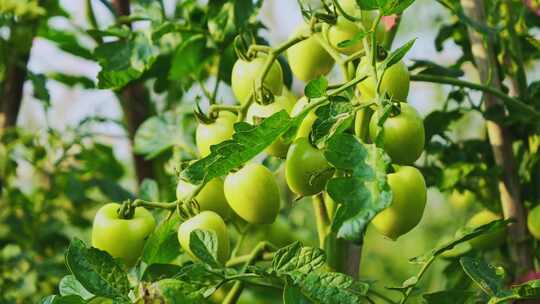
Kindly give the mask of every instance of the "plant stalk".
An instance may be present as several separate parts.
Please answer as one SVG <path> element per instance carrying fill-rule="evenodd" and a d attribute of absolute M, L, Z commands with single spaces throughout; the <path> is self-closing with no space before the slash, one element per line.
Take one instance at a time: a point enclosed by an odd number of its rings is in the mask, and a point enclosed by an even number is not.
<path fill-rule="evenodd" d="M 509 227 L 508 240 L 513 262 L 520 268 L 518 272 L 533 268 L 530 246 L 526 240 L 528 236 L 525 213 L 521 199 L 521 191 L 514 157 L 512 149 L 512 140 L 510 131 L 504 126 L 494 121 L 487 121 L 487 130 L 496 164 L 503 170 L 499 182 L 500 198 L 505 219 L 513 218 L 516 222 Z M 490 37 L 485 37 L 470 26 L 468 30 L 471 43 L 471 47 L 477 68 L 480 76 L 481 82 L 500 91 L 501 83 L 497 69 L 497 62 Z M 460 0 L 462 6 L 466 15 L 479 24 L 486 25 L 484 0 Z M 484 108 L 489 109 L 500 105 L 500 99 L 506 99 L 491 93 L 484 93 Z"/>

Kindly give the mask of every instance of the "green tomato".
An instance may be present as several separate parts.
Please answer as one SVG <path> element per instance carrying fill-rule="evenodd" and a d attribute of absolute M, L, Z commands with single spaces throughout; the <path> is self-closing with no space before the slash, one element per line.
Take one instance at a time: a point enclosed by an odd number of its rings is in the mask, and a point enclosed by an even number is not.
<path fill-rule="evenodd" d="M 280 197 L 279 188 L 272 172 L 261 164 L 251 163 L 245 166 L 236 172 L 229 174 L 225 180 L 224 189 L 226 198 L 230 206 L 237 215 L 247 222 L 254 224 L 269 224 L 273 223 L 280 209 Z"/>
<path fill-rule="evenodd" d="M 294 45 L 287 50 L 287 56 L 293 75 L 302 81 L 307 82 L 320 76 L 328 74 L 334 66 L 334 60 L 326 50 L 321 46 L 317 40 L 320 34 L 314 34 L 314 35 Z M 309 32 L 309 29 L 307 25 L 303 24 L 296 29 L 293 35 L 294 36 Z"/>
<path fill-rule="evenodd" d="M 308 196 L 316 194 L 324 190 L 327 181 L 334 173 L 330 165 L 325 158 L 323 152 L 312 146 L 308 139 L 304 137 L 295 140 L 288 151 L 286 162 L 286 181 L 292 191 L 301 196 Z"/>
<path fill-rule="evenodd" d="M 266 105 L 261 105 L 254 102 L 249 108 L 245 119 L 250 123 L 254 125 L 258 124 L 260 120 L 268 117 L 280 111 L 286 110 L 289 115 L 296 101 L 296 97 L 292 93 L 285 89 L 283 96 L 276 96 L 273 103 Z M 289 145 L 290 144 L 285 142 L 280 138 L 278 138 L 265 150 L 268 154 L 276 157 L 283 158 L 286 156 Z"/>
<path fill-rule="evenodd" d="M 457 190 L 453 190 L 450 196 L 449 197 L 449 201 L 452 206 L 456 209 L 461 210 L 469 208 L 474 202 L 476 198 L 475 199 L 475 194 L 468 190 L 461 192 Z"/>
<path fill-rule="evenodd" d="M 422 119 L 418 113 L 413 107 L 406 103 L 400 103 L 401 113 L 393 117 L 388 117 L 385 121 L 382 127 L 383 135 L 383 147 L 395 164 L 406 165 L 414 163 L 420 156 L 424 148 L 425 140 L 425 132 Z M 372 142 L 375 142 L 378 132 L 378 123 L 383 111 L 380 109 L 374 113 L 371 119 L 369 128 Z"/>
<path fill-rule="evenodd" d="M 231 139 L 234 133 L 234 123 L 236 122 L 237 116 L 230 112 L 222 111 L 214 122 L 210 124 L 199 123 L 196 130 L 196 144 L 199 151 L 202 157 L 207 157 L 210 153 L 210 146 L 218 144 L 226 140 Z"/>
<path fill-rule="evenodd" d="M 470 240 L 469 243 L 472 248 L 480 250 L 486 250 L 498 248 L 500 246 L 505 242 L 506 234 L 505 228 L 501 230 L 482 235 Z M 501 218 L 500 216 L 488 210 L 484 210 L 479 212 L 469 219 L 465 227 L 476 228 L 483 225 L 490 223 Z"/>
<path fill-rule="evenodd" d="M 529 212 L 527 220 L 528 227 L 529 231 L 533 236 L 535 238 L 539 240 L 540 240 L 540 205 L 538 205 Z"/>
<path fill-rule="evenodd" d="M 311 132 L 313 125 L 317 118 L 315 113 L 316 109 L 314 109 L 309 112 L 301 123 L 298 128 L 297 133 L 295 138 L 308 137 Z M 294 116 L 298 115 L 308 104 L 308 100 L 306 96 L 300 98 L 291 111 L 291 115 Z"/>
<path fill-rule="evenodd" d="M 387 95 L 391 97 L 395 101 L 406 102 L 409 91 L 410 81 L 410 77 L 409 72 L 405 64 L 401 61 L 398 62 L 387 69 L 382 78 L 379 92 L 382 96 Z M 368 58 L 367 57 L 363 57 L 360 62 L 357 69 L 356 74 L 357 77 L 370 76 L 358 84 L 357 87 L 363 99 L 367 100 L 375 98 L 376 84 L 372 76 L 372 68 Z M 380 77 L 381 72 L 378 72 L 378 76 Z"/>
<path fill-rule="evenodd" d="M 257 84 L 258 79 L 263 71 L 266 60 L 266 56 L 259 56 L 250 61 L 245 61 L 241 59 L 238 59 L 233 66 L 231 80 L 231 87 L 236 98 L 242 105 L 248 102 L 253 91 Z M 278 61 L 274 61 L 263 83 L 263 86 L 275 95 L 281 95 L 283 87 L 283 71 Z"/>
<path fill-rule="evenodd" d="M 195 198 L 201 211 L 211 211 L 215 212 L 225 219 L 229 218 L 232 212 L 226 200 L 224 193 L 224 181 L 220 178 L 214 178 L 206 184 L 196 196 Z M 196 186 L 182 180 L 179 180 L 176 190 L 176 196 L 179 201 L 185 200 L 194 190 Z"/>
<path fill-rule="evenodd" d="M 120 219 L 117 212 L 122 205 L 115 203 L 109 203 L 100 208 L 97 212 L 93 221 L 92 234 L 92 246 L 107 252 L 112 256 L 120 259 L 130 267 L 134 265 L 141 254 L 143 248 L 147 237 L 154 229 L 156 224 L 152 215 L 149 211 L 142 207 L 135 208 L 134 216 L 130 219 Z"/>
<path fill-rule="evenodd" d="M 226 224 L 219 214 L 212 211 L 203 211 L 182 223 L 179 227 L 178 232 L 178 239 L 180 244 L 184 251 L 188 253 L 193 259 L 197 259 L 191 250 L 190 245 L 190 236 L 191 232 L 198 229 L 201 230 L 211 231 L 215 233 L 217 237 L 217 257 L 219 262 L 224 263 L 226 262 L 229 256 L 229 238 Z"/>
<path fill-rule="evenodd" d="M 338 16 L 336 24 L 325 27 L 324 32 L 328 41 L 332 47 L 341 53 L 347 55 L 351 55 L 363 49 L 363 44 L 361 40 L 356 41 L 351 45 L 344 47 L 339 46 L 340 43 L 347 40 L 352 40 L 356 34 L 360 32 L 361 30 L 358 25 L 342 16 Z M 349 41 L 350 44 L 353 41 Z"/>
<path fill-rule="evenodd" d="M 393 240 L 415 228 L 422 218 L 426 204 L 427 192 L 425 181 L 421 172 L 416 168 L 409 166 L 398 167 L 395 173 L 388 174 L 388 183 L 393 194 L 391 205 L 376 215 L 372 222 L 374 226 L 380 233 Z"/>

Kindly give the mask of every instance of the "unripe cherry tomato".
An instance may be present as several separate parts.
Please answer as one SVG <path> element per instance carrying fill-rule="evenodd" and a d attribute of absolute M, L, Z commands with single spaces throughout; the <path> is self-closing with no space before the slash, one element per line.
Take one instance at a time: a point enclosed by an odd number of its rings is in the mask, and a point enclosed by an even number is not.
<path fill-rule="evenodd" d="M 500 246 L 505 242 L 506 234 L 505 228 L 501 230 L 482 235 L 470 240 L 469 243 L 473 249 L 485 250 L 494 249 Z M 479 212 L 470 218 L 466 225 L 467 227 L 474 228 L 493 222 L 493 221 L 501 219 L 502 217 L 488 210 L 484 210 Z"/>
<path fill-rule="evenodd" d="M 190 248 L 190 236 L 191 232 L 197 229 L 211 231 L 215 233 L 217 237 L 218 246 L 217 247 L 217 257 L 219 262 L 224 263 L 226 262 L 229 256 L 229 238 L 226 225 L 223 219 L 216 213 L 212 211 L 203 211 L 182 223 L 179 227 L 178 232 L 178 239 L 183 250 L 189 254 L 192 258 L 197 259 Z"/>
<path fill-rule="evenodd" d="M 314 109 L 309 112 L 301 123 L 298 128 L 297 133 L 295 138 L 308 137 L 312 129 L 312 127 L 317 118 L 315 113 L 316 109 Z M 299 114 L 308 104 L 308 100 L 306 96 L 300 98 L 293 108 L 291 112 L 291 116 L 295 116 Z"/>
<path fill-rule="evenodd" d="M 226 140 L 231 139 L 234 132 L 233 126 L 236 121 L 237 117 L 236 115 L 230 112 L 224 111 L 220 111 L 217 120 L 210 124 L 199 123 L 197 127 L 196 134 L 196 144 L 199 152 L 203 158 L 210 154 L 210 146 L 218 144 Z"/>
<path fill-rule="evenodd" d="M 246 116 L 246 120 L 250 123 L 255 125 L 258 124 L 260 119 L 266 118 L 282 110 L 286 110 L 289 115 L 296 101 L 296 96 L 287 90 L 284 90 L 284 94 L 280 96 L 275 96 L 275 99 L 273 103 L 266 105 L 262 105 L 255 103 L 251 105 Z M 281 138 L 277 138 L 265 151 L 270 155 L 282 158 L 286 156 L 289 144 L 284 142 Z"/>
<path fill-rule="evenodd" d="M 303 81 L 307 82 L 320 76 L 328 74 L 334 66 L 334 60 L 326 50 L 320 45 L 315 36 L 311 36 L 289 48 L 287 52 L 288 61 L 294 76 Z M 303 24 L 296 29 L 293 35 L 294 36 L 309 32 L 309 29 L 307 25 Z M 315 35 L 322 38 L 320 34 L 318 33 L 313 35 Z"/>
<path fill-rule="evenodd" d="M 454 189 L 449 197 L 449 201 L 452 206 L 456 209 L 461 210 L 469 208 L 474 202 L 476 198 L 474 193 L 468 190 L 463 190 L 465 191 L 461 192 L 456 189 Z"/>
<path fill-rule="evenodd" d="M 222 217 L 226 219 L 230 217 L 232 211 L 227 202 L 224 193 L 224 181 L 220 178 L 214 178 L 205 185 L 195 197 L 201 211 L 214 211 Z M 182 180 L 179 180 L 176 190 L 176 196 L 179 201 L 185 200 L 196 187 L 196 186 Z"/>
<path fill-rule="evenodd" d="M 393 117 L 388 117 L 384 122 L 382 127 L 383 137 L 383 147 L 395 164 L 406 165 L 414 163 L 420 156 L 424 148 L 425 138 L 425 132 L 422 119 L 418 113 L 413 107 L 406 103 L 400 103 L 401 112 L 397 115 Z M 372 117 L 370 123 L 370 136 L 373 143 L 377 137 L 379 119 L 382 115 L 382 110 L 378 109 Z"/>
<path fill-rule="evenodd" d="M 415 228 L 422 218 L 426 204 L 427 192 L 425 181 L 421 172 L 416 168 L 409 166 L 398 167 L 395 173 L 388 174 L 388 183 L 393 194 L 391 205 L 376 215 L 372 222 L 374 226 L 380 233 L 393 240 Z"/>
<path fill-rule="evenodd" d="M 386 70 L 382 78 L 379 92 L 382 96 L 387 95 L 391 97 L 393 101 L 406 102 L 409 91 L 410 81 L 410 77 L 408 69 L 402 61 L 400 61 L 393 65 Z M 357 87 L 363 99 L 368 100 L 375 98 L 376 84 L 372 76 L 372 69 L 370 61 L 367 57 L 363 57 L 360 62 L 357 69 L 356 74 L 357 77 L 370 76 L 358 84 Z M 378 72 L 378 77 L 381 77 L 381 72 Z"/>
<path fill-rule="evenodd" d="M 353 39 L 355 35 L 361 31 L 360 27 L 358 25 L 342 16 L 338 16 L 336 24 L 328 26 L 323 30 L 325 34 L 328 41 L 332 47 L 341 53 L 346 55 L 350 55 L 363 49 L 363 42 L 359 40 L 353 43 L 351 40 Z M 352 44 L 345 47 L 338 46 L 340 43 L 347 40 Z"/>
<path fill-rule="evenodd" d="M 250 61 L 245 61 L 241 59 L 237 60 L 232 69 L 231 86 L 236 99 L 243 105 L 247 102 L 257 86 L 257 82 L 263 71 L 266 59 L 266 56 L 259 56 Z M 283 71 L 278 61 L 274 61 L 269 71 L 264 80 L 263 85 L 266 88 L 275 95 L 281 95 L 283 87 Z"/>
<path fill-rule="evenodd" d="M 261 164 L 251 163 L 245 166 L 236 172 L 230 174 L 226 177 L 224 187 L 225 195 L 230 206 L 236 214 L 246 221 L 253 224 L 268 224 L 273 223 L 280 209 L 280 197 L 279 188 L 272 172 Z"/>
<path fill-rule="evenodd" d="M 151 213 L 143 207 L 136 207 L 133 218 L 129 219 L 123 219 L 119 218 L 118 211 L 122 205 L 115 203 L 109 203 L 100 208 L 97 212 L 93 221 L 92 234 L 92 246 L 107 252 L 112 256 L 120 259 L 130 267 L 134 265 L 141 254 L 147 237 L 155 228 L 155 221 Z"/>
<path fill-rule="evenodd" d="M 533 236 L 535 238 L 539 240 L 540 240 L 540 205 L 539 205 L 530 210 L 530 211 L 528 215 L 527 222 L 529 231 Z"/>
<path fill-rule="evenodd" d="M 322 191 L 326 185 L 327 180 L 332 177 L 333 173 L 332 168 L 325 158 L 323 152 L 312 146 L 308 139 L 304 137 L 295 140 L 288 151 L 286 162 L 286 181 L 292 191 L 301 196 L 307 196 L 316 194 Z"/>

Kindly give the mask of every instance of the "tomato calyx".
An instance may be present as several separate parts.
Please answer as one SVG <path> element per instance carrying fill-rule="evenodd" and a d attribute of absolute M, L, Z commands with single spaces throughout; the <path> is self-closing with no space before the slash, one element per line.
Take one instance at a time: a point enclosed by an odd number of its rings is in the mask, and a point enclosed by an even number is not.
<path fill-rule="evenodd" d="M 199 100 L 196 100 L 194 110 L 194 114 L 199 123 L 200 123 L 208 125 L 214 123 L 216 120 L 218 115 L 213 113 L 209 115 L 204 114 L 204 113 L 201 108 Z"/>
<path fill-rule="evenodd" d="M 124 201 L 119 209 L 117 211 L 119 220 L 120 219 L 131 219 L 134 217 L 135 211 L 135 207 L 130 199 L 127 199 L 129 200 Z"/>
<path fill-rule="evenodd" d="M 376 52 L 376 58 L 378 62 L 381 62 L 385 60 L 388 56 L 388 52 L 385 48 L 380 45 L 377 45 Z"/>

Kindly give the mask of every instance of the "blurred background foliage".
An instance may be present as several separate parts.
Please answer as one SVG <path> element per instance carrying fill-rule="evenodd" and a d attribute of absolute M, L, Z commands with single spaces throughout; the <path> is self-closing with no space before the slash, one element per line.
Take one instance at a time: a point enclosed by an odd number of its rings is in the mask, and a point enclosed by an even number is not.
<path fill-rule="evenodd" d="M 211 97 L 227 103 L 234 102 L 229 87 L 231 69 L 236 57 L 231 42 L 241 28 L 258 32 L 261 40 L 273 44 L 285 40 L 301 19 L 298 4 L 290 0 L 244 1 L 161 1 L 133 0 L 130 11 L 121 5 L 126 1 L 85 0 L 0 0 L 0 94 L 3 98 L 0 137 L 0 303 L 36 303 L 45 295 L 55 293 L 60 278 L 67 274 L 62 254 L 74 235 L 87 241 L 92 218 L 97 207 L 109 201 L 119 201 L 150 191 L 162 201 L 173 200 L 178 162 L 196 158 L 192 135 L 196 121 L 192 113 L 194 103 L 200 100 L 204 109 Z M 383 286 L 399 285 L 418 268 L 407 259 L 423 253 L 455 233 L 475 211 L 485 208 L 500 210 L 490 147 L 486 140 L 483 114 L 478 109 L 478 94 L 437 86 L 414 83 L 409 100 L 423 115 L 428 133 L 426 155 L 418 163 L 431 187 L 425 216 L 418 227 L 395 243 L 368 229 L 363 253 L 360 277 L 376 280 Z M 418 0 L 403 16 L 396 45 L 415 37 L 419 39 L 407 58 L 407 64 L 422 66 L 422 62 L 412 60 L 423 58 L 454 68 L 458 77 L 464 73 L 472 80 L 478 80 L 471 64 L 466 26 L 442 4 L 454 2 Z M 267 239 L 282 246 L 297 238 L 308 245 L 317 246 L 315 225 L 310 202 L 302 200 L 278 218 L 275 224 L 252 232 L 241 250 L 247 251 L 258 240 Z M 516 145 L 522 182 L 530 187 L 525 200 L 530 205 L 539 202 L 539 155 Z M 471 282 L 455 270 L 456 261 L 449 257 L 430 269 L 425 282 L 431 291 L 451 286 L 467 287 Z M 540 22 L 534 13 L 539 4 L 530 0 L 530 10 L 524 10 L 524 27 L 536 28 Z M 279 303 L 279 295 L 266 295 L 258 302 L 252 297 L 260 291 L 251 290 L 242 296 L 244 303 Z M 533 42 L 521 44 L 527 60 L 537 58 L 539 54 Z M 23 95 L 15 116 L 5 100 L 16 98 L 18 85 Z M 299 97 L 302 93 L 303 84 L 287 74 L 291 90 Z M 529 79 L 538 78 L 538 66 L 527 62 L 525 68 Z M 491 258 L 504 263 L 508 251 L 490 252 Z M 266 159 L 268 166 L 283 174 L 283 168 L 274 159 Z M 291 195 L 283 183 L 284 201 L 291 201 Z M 527 141 L 538 149 L 540 139 L 532 137 Z M 261 22 L 250 22 L 260 12 Z M 217 79 L 223 83 L 213 92 Z M 516 134 L 526 136 L 525 130 L 516 130 Z M 336 72 L 330 78 L 339 78 Z"/>

